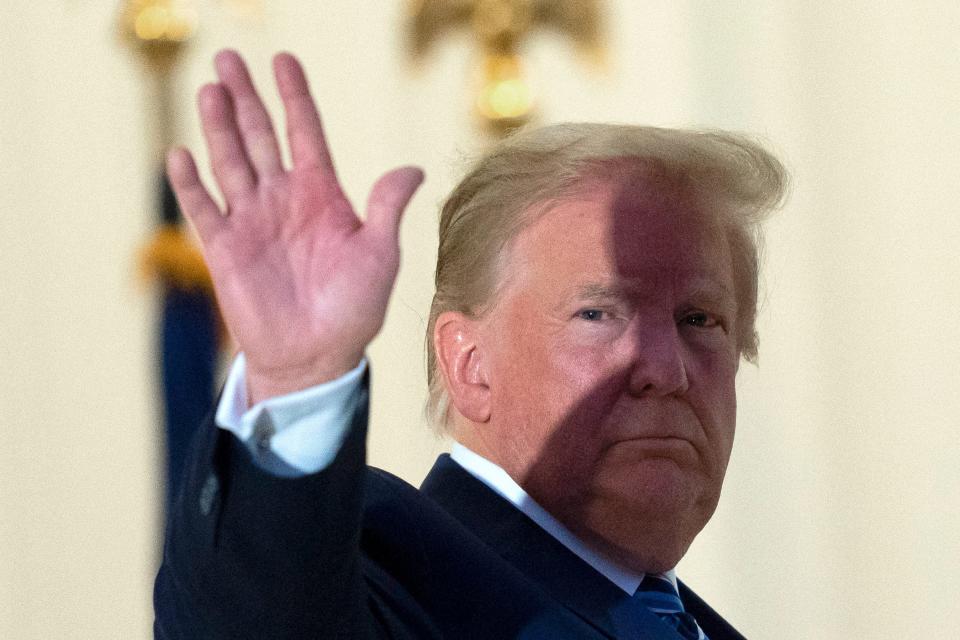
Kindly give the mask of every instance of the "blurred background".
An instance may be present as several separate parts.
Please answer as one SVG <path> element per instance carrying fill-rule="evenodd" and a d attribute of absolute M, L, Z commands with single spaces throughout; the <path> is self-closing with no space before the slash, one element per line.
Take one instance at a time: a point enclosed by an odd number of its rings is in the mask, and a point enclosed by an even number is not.
<path fill-rule="evenodd" d="M 792 197 L 768 227 L 759 366 L 741 367 L 738 438 L 719 510 L 679 567 L 679 575 L 750 638 L 955 638 L 960 582 L 960 337 L 954 315 L 960 307 L 960 112 L 960 3 L 943 1 L 837 2 L 772 1 L 706 2 L 582 1 L 568 27 L 527 25 L 503 48 L 478 29 L 426 22 L 420 55 L 412 55 L 410 12 L 430 10 L 436 3 L 266 0 L 181 0 L 191 28 L 163 83 L 117 26 L 123 2 L 12 2 L 0 23 L 0 636 L 4 638 L 151 638 L 151 588 L 159 557 L 164 487 L 164 413 L 159 384 L 158 341 L 163 288 L 139 275 L 138 256 L 157 229 L 157 149 L 168 142 L 188 145 L 206 163 L 192 95 L 212 75 L 211 56 L 225 45 L 241 50 L 278 118 L 269 60 L 275 50 L 295 51 L 308 69 L 344 187 L 358 205 L 381 172 L 405 162 L 423 165 L 429 179 L 409 208 L 403 229 L 404 260 L 387 325 L 370 352 L 374 373 L 371 461 L 417 483 L 447 443 L 434 437 L 421 415 L 425 386 L 422 346 L 432 280 L 438 205 L 472 158 L 511 123 L 581 120 L 728 128 L 758 134 L 782 157 L 793 175 Z M 595 32 L 581 28 L 596 17 Z"/>

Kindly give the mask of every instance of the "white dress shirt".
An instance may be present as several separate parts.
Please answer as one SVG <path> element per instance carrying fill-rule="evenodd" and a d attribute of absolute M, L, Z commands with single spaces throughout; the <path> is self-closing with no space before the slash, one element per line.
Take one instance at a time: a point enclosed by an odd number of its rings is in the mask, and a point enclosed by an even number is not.
<path fill-rule="evenodd" d="M 262 401 L 248 409 L 244 354 L 240 353 L 236 358 L 229 373 L 214 419 L 218 426 L 231 432 L 247 447 L 258 466 L 278 476 L 295 477 L 317 472 L 327 467 L 337 455 L 348 430 L 349 420 L 358 404 L 361 379 L 367 365 L 365 359 L 354 369 L 337 379 L 311 388 Z"/>
<path fill-rule="evenodd" d="M 218 426 L 233 433 L 246 445 L 258 466 L 278 476 L 295 477 L 320 471 L 330 464 L 338 453 L 350 425 L 350 418 L 357 407 L 362 376 L 367 366 L 365 359 L 354 369 L 336 380 L 301 391 L 265 400 L 248 409 L 245 379 L 245 359 L 240 353 L 231 368 L 215 417 Z M 628 594 L 633 595 L 645 576 L 618 565 L 586 545 L 530 497 L 502 468 L 456 442 L 451 453 L 452 459 L 477 479 L 515 506 L 549 534 Z M 675 570 L 664 573 L 677 589 Z"/>

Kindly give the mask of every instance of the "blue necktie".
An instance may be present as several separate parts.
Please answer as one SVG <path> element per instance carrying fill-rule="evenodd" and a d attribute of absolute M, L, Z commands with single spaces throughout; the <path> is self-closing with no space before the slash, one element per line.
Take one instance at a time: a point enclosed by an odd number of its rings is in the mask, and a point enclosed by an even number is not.
<path fill-rule="evenodd" d="M 692 615 L 684 611 L 683 605 L 678 594 L 671 581 L 662 575 L 652 574 L 647 574 L 634 595 L 634 600 L 640 602 L 659 617 L 669 626 L 677 631 L 680 636 L 686 640 L 707 640 L 701 631 Z"/>

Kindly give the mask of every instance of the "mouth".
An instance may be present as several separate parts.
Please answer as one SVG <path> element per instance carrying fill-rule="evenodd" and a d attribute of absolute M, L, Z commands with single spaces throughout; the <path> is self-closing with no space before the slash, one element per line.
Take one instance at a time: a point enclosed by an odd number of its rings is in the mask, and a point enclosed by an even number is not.
<path fill-rule="evenodd" d="M 698 457 L 697 451 L 692 442 L 684 438 L 673 436 L 646 436 L 626 439 L 615 442 L 608 447 L 608 453 L 620 458 L 625 458 L 631 461 L 666 459 L 674 462 L 681 466 L 695 465 Z"/>

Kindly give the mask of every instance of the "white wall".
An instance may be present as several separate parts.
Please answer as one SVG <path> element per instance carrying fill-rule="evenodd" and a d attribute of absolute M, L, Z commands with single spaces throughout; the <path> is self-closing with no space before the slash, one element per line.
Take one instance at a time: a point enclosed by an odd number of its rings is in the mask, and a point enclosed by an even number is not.
<path fill-rule="evenodd" d="M 742 368 L 738 440 L 721 507 L 680 568 L 682 575 L 750 638 L 948 638 L 958 595 L 960 454 L 960 343 L 952 318 L 960 300 L 958 134 L 960 7 L 951 2 L 827 3 L 812 2 L 654 3 L 611 0 L 609 67 L 601 73 L 579 61 L 561 38 L 537 35 L 527 50 L 541 96 L 542 120 L 582 119 L 724 127 L 759 132 L 784 156 L 794 175 L 794 197 L 770 228 L 760 367 Z M 152 374 L 153 299 L 134 277 L 133 254 L 152 224 L 152 172 L 149 93 L 142 72 L 113 36 L 114 4 L 64 1 L 19 2 L 0 25 L 0 405 L 4 431 L 0 455 L 0 638 L 149 638 L 150 586 L 157 554 L 158 430 Z M 404 263 L 385 331 L 370 352 L 375 367 L 371 461 L 417 482 L 441 447 L 422 422 L 422 335 L 430 294 L 437 204 L 456 180 L 463 158 L 484 146 L 468 114 L 473 51 L 464 35 L 444 40 L 418 72 L 402 57 L 398 22 L 403 3 L 265 1 L 261 18 L 243 21 L 212 0 L 198 0 L 202 29 L 181 68 L 181 140 L 198 149 L 199 131 L 189 92 L 212 76 L 208 59 L 219 46 L 236 46 L 249 56 L 257 79 L 268 88 L 270 53 L 283 47 L 301 55 L 310 72 L 345 188 L 360 203 L 379 172 L 406 161 L 425 165 L 429 181 L 413 202 L 403 229 Z"/>

